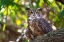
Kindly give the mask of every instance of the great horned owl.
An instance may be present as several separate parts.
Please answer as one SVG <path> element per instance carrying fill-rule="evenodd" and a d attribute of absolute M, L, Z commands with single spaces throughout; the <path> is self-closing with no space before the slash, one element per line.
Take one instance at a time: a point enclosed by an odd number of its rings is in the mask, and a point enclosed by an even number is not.
<path fill-rule="evenodd" d="M 25 9 L 28 11 L 27 17 L 28 27 L 26 33 L 27 38 L 30 39 L 34 39 L 34 38 L 43 34 L 45 34 L 53 30 L 51 29 L 53 28 L 51 28 L 49 23 L 44 19 L 43 20 L 41 10 L 43 9 L 39 8 L 37 10 L 33 10 L 29 8 Z"/>

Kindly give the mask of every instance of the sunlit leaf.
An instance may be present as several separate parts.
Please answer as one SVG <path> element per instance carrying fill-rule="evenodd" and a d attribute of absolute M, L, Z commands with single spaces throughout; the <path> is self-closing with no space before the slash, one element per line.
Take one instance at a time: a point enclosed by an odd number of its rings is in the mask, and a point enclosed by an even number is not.
<path fill-rule="evenodd" d="M 62 9 L 64 9 L 64 5 L 62 5 Z"/>
<path fill-rule="evenodd" d="M 19 13 L 18 12 L 18 17 L 21 18 L 22 18 L 21 14 Z"/>
<path fill-rule="evenodd" d="M 56 16 L 54 20 L 54 22 L 58 21 L 58 16 Z"/>
<path fill-rule="evenodd" d="M 54 1 L 52 0 L 47 0 L 52 3 Z"/>
<path fill-rule="evenodd" d="M 10 9 L 8 9 L 8 15 L 10 15 Z"/>
<path fill-rule="evenodd" d="M 10 5 L 7 7 L 10 9 L 13 7 Z"/>
<path fill-rule="evenodd" d="M 57 7 L 56 3 L 54 2 L 51 4 L 56 7 Z"/>
<path fill-rule="evenodd" d="M 28 24 L 26 23 L 24 23 L 24 28 L 27 28 Z"/>
<path fill-rule="evenodd" d="M 12 9 L 10 15 L 11 17 L 13 22 L 15 22 L 16 16 L 14 9 L 13 11 Z"/>
<path fill-rule="evenodd" d="M 26 15 L 22 15 L 22 17 L 26 22 L 27 18 Z"/>
<path fill-rule="evenodd" d="M 16 22 L 17 25 L 21 25 L 21 20 L 17 19 Z"/>
<path fill-rule="evenodd" d="M 19 0 L 14 0 L 15 3 L 19 2 L 17 1 Z"/>
<path fill-rule="evenodd" d="M 43 3 L 43 0 L 40 0 L 39 6 L 42 7 Z"/>
<path fill-rule="evenodd" d="M 51 19 L 53 15 L 53 13 L 51 12 L 49 12 L 50 16 L 49 14 L 49 19 Z"/>
<path fill-rule="evenodd" d="M 6 24 L 4 22 L 3 28 L 3 32 L 5 30 Z"/>
<path fill-rule="evenodd" d="M 23 11 L 25 11 L 25 8 L 22 8 Z"/>
<path fill-rule="evenodd" d="M 7 15 L 7 11 L 5 11 L 4 10 L 3 15 Z"/>
<path fill-rule="evenodd" d="M 57 11 L 60 12 L 60 10 L 61 9 L 57 8 Z"/>
<path fill-rule="evenodd" d="M 5 10 L 5 8 L 3 8 L 2 7 L 1 12 L 4 12 Z"/>

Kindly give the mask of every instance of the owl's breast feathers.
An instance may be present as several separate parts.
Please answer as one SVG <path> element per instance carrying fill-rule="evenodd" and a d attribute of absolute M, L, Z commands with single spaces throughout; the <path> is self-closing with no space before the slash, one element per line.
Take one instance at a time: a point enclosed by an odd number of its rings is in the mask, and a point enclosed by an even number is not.
<path fill-rule="evenodd" d="M 33 19 L 31 23 L 31 27 L 30 28 L 32 27 L 33 30 L 32 30 L 35 34 L 39 35 L 40 34 L 44 34 L 49 32 L 52 31 L 52 27 L 51 29 L 50 25 L 45 19 L 41 18 L 36 18 L 34 19 Z"/>
<path fill-rule="evenodd" d="M 45 19 L 41 18 L 40 18 L 38 20 L 37 18 L 38 27 L 43 31 L 45 32 L 43 33 L 47 33 L 53 30 L 50 25 Z"/>

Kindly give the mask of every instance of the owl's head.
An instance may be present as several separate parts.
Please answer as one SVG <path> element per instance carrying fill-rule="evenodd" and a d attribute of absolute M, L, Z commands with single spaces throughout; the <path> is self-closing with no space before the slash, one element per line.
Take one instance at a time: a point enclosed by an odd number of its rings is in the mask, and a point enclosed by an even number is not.
<path fill-rule="evenodd" d="M 41 13 L 42 9 L 40 8 L 36 9 L 26 8 L 27 12 L 28 10 L 28 15 L 27 15 L 29 19 L 33 19 L 42 17 L 42 11 Z"/>

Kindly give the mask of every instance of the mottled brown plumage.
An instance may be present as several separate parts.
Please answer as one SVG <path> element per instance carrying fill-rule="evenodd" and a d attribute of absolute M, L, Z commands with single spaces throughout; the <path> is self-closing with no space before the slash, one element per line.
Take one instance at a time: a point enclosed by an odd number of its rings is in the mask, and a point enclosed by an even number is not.
<path fill-rule="evenodd" d="M 53 30 L 51 29 L 53 28 L 51 28 L 49 23 L 44 19 L 42 17 L 41 9 L 40 8 L 36 10 L 32 10 L 29 8 L 27 8 L 28 12 L 28 16 L 27 14 L 28 19 L 27 17 L 28 27 L 26 33 L 26 35 L 29 40 L 33 39 L 38 36 L 45 34 Z"/>

